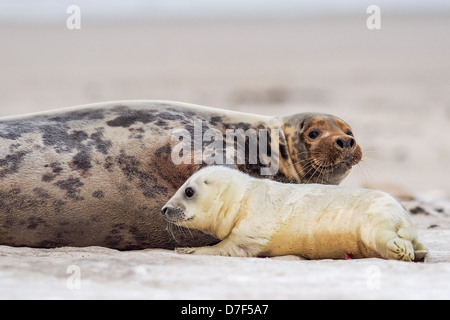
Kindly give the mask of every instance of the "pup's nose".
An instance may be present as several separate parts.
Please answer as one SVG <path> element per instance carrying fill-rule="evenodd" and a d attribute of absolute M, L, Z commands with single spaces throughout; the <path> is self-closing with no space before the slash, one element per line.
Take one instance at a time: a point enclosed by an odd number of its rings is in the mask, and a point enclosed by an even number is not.
<path fill-rule="evenodd" d="M 164 206 L 161 210 L 161 212 L 163 216 L 167 216 L 168 212 L 169 212 L 169 208 L 168 206 Z"/>
<path fill-rule="evenodd" d="M 348 138 L 337 138 L 336 140 L 336 144 L 339 148 L 343 149 L 348 148 L 353 148 L 355 145 L 356 144 L 354 139 L 350 137 Z"/>

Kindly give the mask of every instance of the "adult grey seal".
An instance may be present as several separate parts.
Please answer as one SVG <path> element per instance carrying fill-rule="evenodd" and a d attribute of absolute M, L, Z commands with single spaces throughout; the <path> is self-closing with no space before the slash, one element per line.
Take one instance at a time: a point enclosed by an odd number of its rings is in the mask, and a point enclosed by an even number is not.
<path fill-rule="evenodd" d="M 338 184 L 361 158 L 361 151 L 347 123 L 331 115 L 307 113 L 283 117 L 270 117 L 223 110 L 182 103 L 162 101 L 121 101 L 88 105 L 22 116 L 0 118 L 0 245 L 41 247 L 78 246 L 102 246 L 119 249 L 166 248 L 206 245 L 217 242 L 216 238 L 201 233 L 193 234 L 184 228 L 173 228 L 161 216 L 160 209 L 189 177 L 206 164 L 208 159 L 198 162 L 197 152 L 207 149 L 212 143 L 217 146 L 217 134 L 235 130 L 234 145 L 249 146 L 250 133 L 268 132 L 266 141 L 257 134 L 258 152 L 265 148 L 272 149 L 271 163 L 259 158 L 253 163 L 251 152 L 247 149 L 243 162 L 231 166 L 257 177 L 261 176 L 261 168 L 277 167 L 276 172 L 264 177 L 286 182 Z M 211 129 L 215 139 L 210 137 L 196 145 L 196 140 L 179 146 L 185 135 L 199 135 L 203 140 Z M 174 157 L 187 156 L 192 153 L 191 162 L 174 163 Z M 278 132 L 278 142 L 271 139 L 273 132 Z M 186 151 L 185 146 L 193 145 L 194 149 Z M 183 133 L 174 139 L 176 131 Z"/>

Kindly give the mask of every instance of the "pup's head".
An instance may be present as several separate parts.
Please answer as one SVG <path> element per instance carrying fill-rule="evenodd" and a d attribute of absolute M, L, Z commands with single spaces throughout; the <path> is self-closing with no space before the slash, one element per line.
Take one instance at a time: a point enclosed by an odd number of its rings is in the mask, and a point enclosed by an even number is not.
<path fill-rule="evenodd" d="M 202 169 L 194 174 L 179 188 L 175 194 L 162 208 L 161 213 L 166 220 L 180 226 L 202 230 L 208 232 L 215 223 L 216 218 L 224 203 L 223 194 L 229 192 L 233 193 L 237 188 L 233 189 L 237 178 L 245 175 L 236 170 L 220 166 L 211 166 Z"/>

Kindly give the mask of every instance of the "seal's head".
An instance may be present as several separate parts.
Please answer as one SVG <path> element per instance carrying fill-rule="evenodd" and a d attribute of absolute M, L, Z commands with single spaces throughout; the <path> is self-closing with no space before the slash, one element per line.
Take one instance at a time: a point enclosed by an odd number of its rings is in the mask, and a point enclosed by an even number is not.
<path fill-rule="evenodd" d="M 177 191 L 174 195 L 162 208 L 161 213 L 166 220 L 179 226 L 197 229 L 220 237 L 220 233 L 216 230 L 228 217 L 232 217 L 231 213 L 240 206 L 239 201 L 244 195 L 248 179 L 247 175 L 236 170 L 232 170 L 224 166 L 208 166 L 193 174 Z"/>
<path fill-rule="evenodd" d="M 348 174 L 353 165 L 358 164 L 362 157 L 362 151 L 355 138 L 351 127 L 344 121 L 332 115 L 313 113 L 306 113 L 290 116 L 285 118 L 285 123 L 283 127 L 292 164 L 297 172 L 302 183 L 339 184 Z"/>

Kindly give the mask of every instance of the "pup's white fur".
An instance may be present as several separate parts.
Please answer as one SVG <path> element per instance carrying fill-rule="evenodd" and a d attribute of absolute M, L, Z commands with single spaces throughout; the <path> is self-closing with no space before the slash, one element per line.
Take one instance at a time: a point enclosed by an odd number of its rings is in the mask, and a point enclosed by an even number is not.
<path fill-rule="evenodd" d="M 417 234 L 409 216 L 396 200 L 384 192 L 358 188 L 311 184 L 284 184 L 270 180 L 256 179 L 233 169 L 215 166 L 202 169 L 189 178 L 163 208 L 163 213 L 166 219 L 180 226 L 197 229 L 213 235 L 223 241 L 214 246 L 193 248 L 180 248 L 176 250 L 181 253 L 236 256 L 262 256 L 297 255 L 311 259 L 342 259 L 349 255 L 355 258 L 380 257 L 388 259 L 411 261 L 424 259 L 427 251 L 417 239 Z M 190 199 L 185 194 L 186 188 L 192 188 L 195 193 Z"/>

